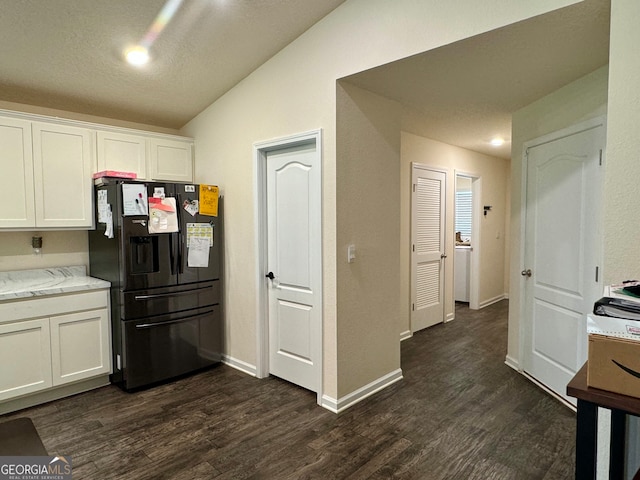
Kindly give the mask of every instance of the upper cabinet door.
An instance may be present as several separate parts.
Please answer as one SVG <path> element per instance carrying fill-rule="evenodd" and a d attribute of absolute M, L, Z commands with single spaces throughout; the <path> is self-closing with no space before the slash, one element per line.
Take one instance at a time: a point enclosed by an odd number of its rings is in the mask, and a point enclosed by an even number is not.
<path fill-rule="evenodd" d="M 97 131 L 97 171 L 111 170 L 122 172 L 132 172 L 136 173 L 138 179 L 147 179 L 147 139 L 141 136 L 105 131 Z"/>
<path fill-rule="evenodd" d="M 165 181 L 193 182 L 193 155 L 191 142 L 165 139 L 152 138 L 150 141 L 150 161 L 152 180 Z"/>
<path fill-rule="evenodd" d="M 0 118 L 0 157 L 2 168 L 2 177 L 3 185 L 0 191 L 0 228 L 27 228 L 35 226 L 35 218 L 31 132 L 31 122 L 8 118 Z"/>
<path fill-rule="evenodd" d="M 92 174 L 96 168 L 95 153 L 93 141 L 94 133 L 90 130 L 73 126 L 39 123 L 33 122 L 33 153 L 35 185 L 36 227 L 83 228 L 93 228 L 93 187 Z"/>

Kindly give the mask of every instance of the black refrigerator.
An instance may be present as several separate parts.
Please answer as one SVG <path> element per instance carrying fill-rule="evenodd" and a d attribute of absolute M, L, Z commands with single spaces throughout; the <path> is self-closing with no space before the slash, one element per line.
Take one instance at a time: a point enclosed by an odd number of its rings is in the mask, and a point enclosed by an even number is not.
<path fill-rule="evenodd" d="M 203 214 L 200 185 L 156 182 L 140 182 L 103 177 L 95 188 L 96 229 L 89 232 L 90 275 L 111 282 L 111 316 L 113 357 L 111 381 L 126 390 L 133 390 L 197 371 L 220 362 L 223 344 L 222 307 L 223 200 L 219 197 L 217 216 Z"/>

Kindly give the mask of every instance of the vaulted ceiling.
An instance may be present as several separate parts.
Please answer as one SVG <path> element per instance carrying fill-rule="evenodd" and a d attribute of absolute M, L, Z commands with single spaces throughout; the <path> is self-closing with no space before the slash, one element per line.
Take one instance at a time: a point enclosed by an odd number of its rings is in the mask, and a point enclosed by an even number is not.
<path fill-rule="evenodd" d="M 178 129 L 345 0 L 119 0 L 0 0 L 0 100 Z M 495 151 L 487 142 L 495 134 L 510 138 L 511 112 L 608 63 L 609 0 L 586 0 L 576 5 L 348 77 L 348 81 L 401 103 L 418 116 L 432 139 L 507 158 L 511 149 L 509 143 Z M 152 62 L 143 68 L 132 68 L 123 61 L 123 49 L 144 39 L 153 39 L 152 24 L 165 5 L 172 1 L 180 5 L 169 22 L 160 19 L 156 25 L 163 29 L 150 47 Z"/>
<path fill-rule="evenodd" d="M 223 94 L 344 1 L 336 0 L 173 0 L 178 7 L 170 21 L 160 18 L 157 25 L 163 29 L 149 49 L 152 61 L 143 68 L 135 69 L 123 61 L 123 52 L 127 46 L 139 43 L 147 34 L 165 5 L 171 5 L 171 0 L 0 0 L 0 100 L 40 106 L 171 128 L 180 128 Z"/>

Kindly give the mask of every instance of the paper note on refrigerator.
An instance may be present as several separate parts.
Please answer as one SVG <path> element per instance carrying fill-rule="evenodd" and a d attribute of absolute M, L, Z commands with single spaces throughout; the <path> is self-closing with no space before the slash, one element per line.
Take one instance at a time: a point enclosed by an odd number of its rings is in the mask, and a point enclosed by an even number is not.
<path fill-rule="evenodd" d="M 109 205 L 107 202 L 107 190 L 97 190 L 97 219 L 98 223 L 107 223 L 107 212 L 109 209 Z"/>
<path fill-rule="evenodd" d="M 195 237 L 204 238 L 207 240 L 209 246 L 212 247 L 213 245 L 213 226 L 208 223 L 186 223 L 187 234 L 186 239 L 186 243 L 187 249 L 190 245 L 191 239 Z"/>
<path fill-rule="evenodd" d="M 187 257 L 188 267 L 209 267 L 209 254 L 210 248 L 208 239 L 201 237 L 192 237 L 188 249 L 188 259 Z"/>
<path fill-rule="evenodd" d="M 123 210 L 123 216 L 144 215 L 148 215 L 147 198 L 147 192 L 145 184 L 126 184 L 122 184 Z"/>
<path fill-rule="evenodd" d="M 103 215 L 104 215 L 104 223 L 106 224 L 105 228 L 105 232 L 104 234 L 107 238 L 112 239 L 114 238 L 114 233 L 113 220 L 111 206 L 107 204 L 107 208 Z"/>
<path fill-rule="evenodd" d="M 218 216 L 218 204 L 219 190 L 217 186 L 209 185 L 200 185 L 199 198 L 199 207 L 201 215 Z"/>
<path fill-rule="evenodd" d="M 179 232 L 178 221 L 176 211 L 176 205 L 175 198 L 171 197 L 167 197 L 163 199 L 155 198 L 149 198 L 149 223 L 148 230 L 151 234 Z"/>

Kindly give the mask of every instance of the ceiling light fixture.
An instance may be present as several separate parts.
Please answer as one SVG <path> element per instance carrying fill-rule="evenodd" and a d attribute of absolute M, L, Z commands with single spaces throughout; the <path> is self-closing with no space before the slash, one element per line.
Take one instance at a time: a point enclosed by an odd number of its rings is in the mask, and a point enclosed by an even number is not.
<path fill-rule="evenodd" d="M 139 67 L 145 65 L 149 60 L 149 54 L 148 49 L 140 45 L 138 45 L 128 49 L 125 53 L 125 57 L 128 63 L 134 66 Z"/>
<path fill-rule="evenodd" d="M 502 146 L 505 142 L 505 141 L 503 138 L 497 137 L 495 138 L 494 138 L 490 141 L 491 145 L 498 147 L 498 146 Z"/>
<path fill-rule="evenodd" d="M 145 65 L 149 60 L 149 50 L 171 20 L 184 0 L 167 0 L 162 9 L 156 17 L 153 23 L 139 44 L 125 51 L 125 58 L 129 64 L 139 67 Z"/>

